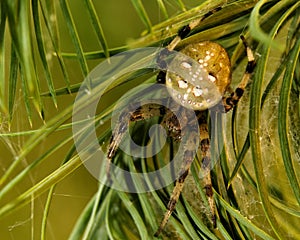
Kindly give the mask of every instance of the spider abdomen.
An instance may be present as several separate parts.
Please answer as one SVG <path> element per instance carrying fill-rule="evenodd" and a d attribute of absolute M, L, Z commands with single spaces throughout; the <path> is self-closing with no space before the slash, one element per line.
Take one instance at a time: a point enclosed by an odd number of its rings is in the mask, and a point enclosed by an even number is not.
<path fill-rule="evenodd" d="M 172 97 L 183 106 L 197 110 L 204 110 L 214 106 L 220 101 L 230 83 L 231 77 L 231 71 L 230 60 L 226 51 L 224 48 L 215 42 L 206 41 L 204 42 L 190 44 L 181 50 L 182 55 L 176 56 L 176 60 L 170 64 L 174 64 L 173 69 L 176 69 L 176 73 L 168 71 L 166 75 L 166 84 L 169 88 Z M 182 75 L 178 75 L 178 73 L 182 72 Z"/>

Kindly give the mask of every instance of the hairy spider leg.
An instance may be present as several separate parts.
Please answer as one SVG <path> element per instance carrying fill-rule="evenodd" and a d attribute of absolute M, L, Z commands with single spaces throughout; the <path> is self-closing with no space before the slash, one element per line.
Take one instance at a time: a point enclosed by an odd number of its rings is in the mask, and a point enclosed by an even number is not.
<path fill-rule="evenodd" d="M 211 217 L 212 222 L 214 227 L 216 226 L 215 205 L 213 198 L 213 194 L 211 176 L 210 172 L 211 168 L 210 148 L 210 144 L 208 128 L 207 119 L 207 115 L 205 111 L 197 111 L 197 117 L 199 125 L 200 138 L 200 146 L 202 161 L 201 160 L 202 166 L 201 170 L 203 178 L 205 193 L 207 197 L 210 209 Z M 183 161 L 181 168 L 172 193 L 169 201 L 167 205 L 167 210 L 164 216 L 158 229 L 153 236 L 158 237 L 162 231 L 167 223 L 175 208 L 181 193 L 183 189 L 185 180 L 190 170 L 191 165 L 194 160 L 195 156 L 193 153 L 197 150 L 196 139 L 199 135 L 196 131 L 190 133 L 189 137 L 185 146 Z"/>
<path fill-rule="evenodd" d="M 230 111 L 233 107 L 237 105 L 240 99 L 243 95 L 245 88 L 254 70 L 256 65 L 256 61 L 255 60 L 254 55 L 251 49 L 248 45 L 243 35 L 240 36 L 246 50 L 248 61 L 244 74 L 241 81 L 238 86 L 232 94 L 228 97 L 224 97 L 223 99 L 223 103 L 222 107 L 225 111 L 226 112 Z"/>
<path fill-rule="evenodd" d="M 213 226 L 216 227 L 215 205 L 215 203 L 213 197 L 212 181 L 211 176 L 211 163 L 210 144 L 209 129 L 208 131 L 207 114 L 206 115 L 204 111 L 199 111 L 197 115 L 199 124 L 200 138 L 200 147 L 202 160 L 201 161 L 202 165 L 201 166 L 201 170 L 203 178 L 205 192 L 209 205 L 210 209 L 211 219 Z"/>
<path fill-rule="evenodd" d="M 195 131 L 191 131 L 193 132 L 190 132 L 186 143 L 184 147 L 185 147 L 183 154 L 183 160 L 176 182 L 169 201 L 167 207 L 167 211 L 166 211 L 162 221 L 158 229 L 153 236 L 157 237 L 162 231 L 167 223 L 175 208 L 181 193 L 184 186 L 184 182 L 188 174 L 189 174 L 190 168 L 195 156 L 195 150 L 197 147 L 198 133 Z"/>
<path fill-rule="evenodd" d="M 183 26 L 178 32 L 177 35 L 166 48 L 170 51 L 175 49 L 175 48 L 182 39 L 186 38 L 191 31 L 195 28 L 200 25 L 200 23 L 210 16 L 219 11 L 223 8 L 219 6 L 219 7 L 216 8 L 209 11 L 200 18 L 192 21 L 187 25 Z"/>
<path fill-rule="evenodd" d="M 119 119 L 119 120 L 113 130 L 110 142 L 108 149 L 107 157 L 108 161 L 106 167 L 106 171 L 108 180 L 111 181 L 110 170 L 111 161 L 115 155 L 120 143 L 124 136 L 128 128 L 130 122 L 134 122 L 149 119 L 155 116 L 159 116 L 163 117 L 166 113 L 168 111 L 163 105 L 153 104 L 146 104 L 142 106 L 141 106 L 134 110 L 130 109 L 133 107 L 129 106 L 128 111 L 124 111 L 120 114 Z"/>
<path fill-rule="evenodd" d="M 179 42 L 188 36 L 193 29 L 200 25 L 200 23 L 204 21 L 204 20 L 222 9 L 222 7 L 220 6 L 209 11 L 200 18 L 196 19 L 192 21 L 188 24 L 179 29 L 176 36 L 166 47 L 166 48 L 161 51 L 158 57 L 157 62 L 161 69 L 166 69 L 167 65 L 165 61 L 165 58 L 169 55 L 171 51 L 175 49 Z M 163 75 L 164 73 L 162 70 L 157 77 L 157 82 L 160 83 L 164 83 Z"/>

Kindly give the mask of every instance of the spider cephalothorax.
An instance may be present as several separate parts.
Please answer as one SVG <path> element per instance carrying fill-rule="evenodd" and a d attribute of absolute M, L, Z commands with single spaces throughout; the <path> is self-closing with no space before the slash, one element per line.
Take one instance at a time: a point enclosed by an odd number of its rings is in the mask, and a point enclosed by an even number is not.
<path fill-rule="evenodd" d="M 172 59 L 172 52 L 180 41 L 184 38 L 205 19 L 222 8 L 216 8 L 198 19 L 193 21 L 179 30 L 177 35 L 160 54 L 157 60 L 158 65 L 165 69 L 169 69 L 167 64 L 175 64 L 172 69 L 182 69 L 187 77 L 180 76 L 171 71 L 163 72 L 159 72 L 156 82 L 167 85 L 171 97 L 175 100 L 176 108 L 184 120 L 180 125 L 177 118 L 171 110 L 159 104 L 146 104 L 141 106 L 134 110 L 129 110 L 126 114 L 130 117 L 124 118 L 120 117 L 113 131 L 111 140 L 107 155 L 109 161 L 113 158 L 118 147 L 130 122 L 148 119 L 154 116 L 159 116 L 163 118 L 161 123 L 167 130 L 169 136 L 176 140 L 181 141 L 182 137 L 182 130 L 189 126 L 189 117 L 187 109 L 191 109 L 195 111 L 196 118 L 198 129 L 191 128 L 183 152 L 183 159 L 176 183 L 167 206 L 167 210 L 159 227 L 155 234 L 156 237 L 161 233 L 175 208 L 177 202 L 182 191 L 185 179 L 188 174 L 195 155 L 192 153 L 198 150 L 201 152 L 204 187 L 210 208 L 212 224 L 216 227 L 215 207 L 213 197 L 213 192 L 210 171 L 211 167 L 210 150 L 210 140 L 206 114 L 205 110 L 213 108 L 218 111 L 227 112 L 234 107 L 242 96 L 247 83 L 255 67 L 255 61 L 252 51 L 248 46 L 244 37 L 241 38 L 246 49 L 248 59 L 248 63 L 243 77 L 236 90 L 228 95 L 225 94 L 228 89 L 231 79 L 231 71 L 230 60 L 226 51 L 223 47 L 216 43 L 209 41 L 190 44 L 181 50 L 179 59 Z M 215 106 L 221 105 L 221 109 Z M 195 143 L 199 141 L 199 146 Z"/>

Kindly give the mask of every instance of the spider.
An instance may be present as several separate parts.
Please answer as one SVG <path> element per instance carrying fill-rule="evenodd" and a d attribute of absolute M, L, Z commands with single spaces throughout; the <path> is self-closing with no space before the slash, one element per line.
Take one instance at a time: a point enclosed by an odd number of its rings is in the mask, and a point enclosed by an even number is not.
<path fill-rule="evenodd" d="M 215 84 L 222 98 L 219 103 L 223 106 L 218 108 L 220 105 L 201 96 L 201 89 L 195 89 L 195 86 L 187 80 L 168 72 L 160 71 L 157 77 L 157 84 L 165 84 L 169 87 L 176 90 L 176 96 L 172 96 L 178 102 L 182 101 L 183 104 L 178 104 L 177 108 L 180 109 L 182 116 L 186 113 L 185 108 L 187 104 L 192 108 L 197 118 L 200 134 L 200 145 L 199 149 L 201 153 L 201 168 L 204 173 L 204 188 L 208 200 L 210 211 L 212 224 L 216 228 L 215 204 L 213 198 L 213 192 L 210 171 L 210 140 L 207 119 L 205 113 L 207 109 L 211 109 L 220 110 L 226 113 L 236 106 L 242 96 L 249 79 L 255 68 L 255 61 L 253 53 L 251 49 L 246 42 L 245 38 L 240 36 L 246 50 L 248 63 L 241 81 L 235 91 L 228 93 L 231 80 L 231 69 L 229 56 L 224 48 L 215 42 L 207 41 L 190 44 L 183 48 L 180 52 L 194 59 L 199 63 L 206 74 L 208 79 Z M 178 121 L 172 112 L 163 106 L 156 104 L 146 104 L 136 109 L 120 115 L 119 120 L 113 131 L 107 154 L 109 162 L 113 159 L 124 134 L 128 127 L 130 122 L 143 120 L 158 116 L 162 117 L 162 124 L 166 129 L 170 137 L 178 141 L 182 139 L 181 132 L 186 126 L 179 125 Z M 167 205 L 167 210 L 154 236 L 158 236 L 163 230 L 175 208 L 178 200 L 183 188 L 185 180 L 195 156 L 191 152 L 194 150 L 195 144 L 197 134 L 190 134 L 187 144 L 185 146 L 182 164 L 174 188 Z M 180 41 L 188 36 L 190 32 L 204 20 L 212 15 L 222 9 L 219 7 L 209 11 L 200 18 L 193 21 L 179 30 L 176 36 L 166 47 L 161 53 L 157 60 L 158 64 L 164 68 L 167 64 L 165 59 L 172 50 L 174 50 Z M 189 64 L 183 61 L 182 66 L 188 68 Z M 109 171 L 109 163 L 106 171 Z M 189 116 L 184 117 L 189 118 Z"/>

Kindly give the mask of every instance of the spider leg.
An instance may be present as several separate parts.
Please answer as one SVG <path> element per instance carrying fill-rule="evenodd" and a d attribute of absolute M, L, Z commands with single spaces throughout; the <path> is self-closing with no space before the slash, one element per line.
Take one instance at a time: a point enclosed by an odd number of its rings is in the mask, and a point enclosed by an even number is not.
<path fill-rule="evenodd" d="M 191 31 L 195 28 L 203 21 L 210 16 L 219 11 L 223 8 L 222 7 L 218 7 L 209 11 L 200 18 L 190 22 L 189 24 L 184 26 L 180 29 L 179 30 L 176 37 L 175 37 L 167 47 L 167 48 L 169 51 L 174 50 L 177 45 L 182 39 L 186 38 Z"/>
<path fill-rule="evenodd" d="M 241 81 L 236 89 L 230 96 L 223 99 L 223 105 L 225 109 L 225 113 L 231 110 L 238 103 L 244 92 L 244 90 L 255 68 L 256 63 L 255 60 L 254 55 L 251 49 L 248 45 L 244 37 L 245 36 L 241 36 L 241 40 L 242 40 L 246 50 L 248 61 L 245 72 Z"/>
<path fill-rule="evenodd" d="M 176 36 L 168 45 L 165 49 L 161 51 L 158 57 L 157 62 L 161 69 L 166 69 L 167 67 L 167 63 L 165 62 L 165 58 L 169 55 L 171 51 L 175 49 L 175 48 L 181 40 L 187 37 L 191 31 L 195 28 L 203 21 L 210 16 L 219 11 L 223 8 L 219 6 L 209 11 L 200 18 L 196 19 L 188 24 L 179 29 Z M 157 78 L 157 82 L 160 83 L 165 83 L 165 74 L 162 70 L 158 75 Z"/>
<path fill-rule="evenodd" d="M 195 153 L 194 155 L 195 148 L 197 148 L 196 144 L 198 135 L 194 132 L 191 132 L 186 143 L 183 155 L 184 160 L 181 166 L 178 178 L 177 179 L 174 188 L 167 206 L 167 210 L 160 225 L 158 229 L 154 235 L 156 237 L 161 233 L 169 219 L 176 206 L 184 185 L 184 182 L 189 172 L 192 163 L 194 159 Z"/>
<path fill-rule="evenodd" d="M 211 164 L 210 145 L 210 141 L 206 114 L 202 114 L 205 112 L 200 111 L 198 117 L 200 136 L 200 147 L 202 159 L 201 161 L 202 165 L 201 169 L 203 178 L 205 192 L 209 205 L 211 214 L 211 218 L 213 226 L 216 227 L 215 205 L 215 203 L 213 197 L 212 183 L 211 176 Z"/>
<path fill-rule="evenodd" d="M 166 109 L 163 105 L 155 104 L 146 104 L 134 110 L 131 110 L 129 105 L 129 109 L 120 114 L 119 119 L 112 133 L 110 144 L 108 148 L 107 157 L 108 161 L 106 167 L 107 177 L 110 182 L 110 167 L 111 161 L 115 155 L 120 143 L 126 132 L 128 128 L 130 122 L 140 121 L 142 120 L 149 119 L 155 116 L 164 116 L 167 110 Z"/>

